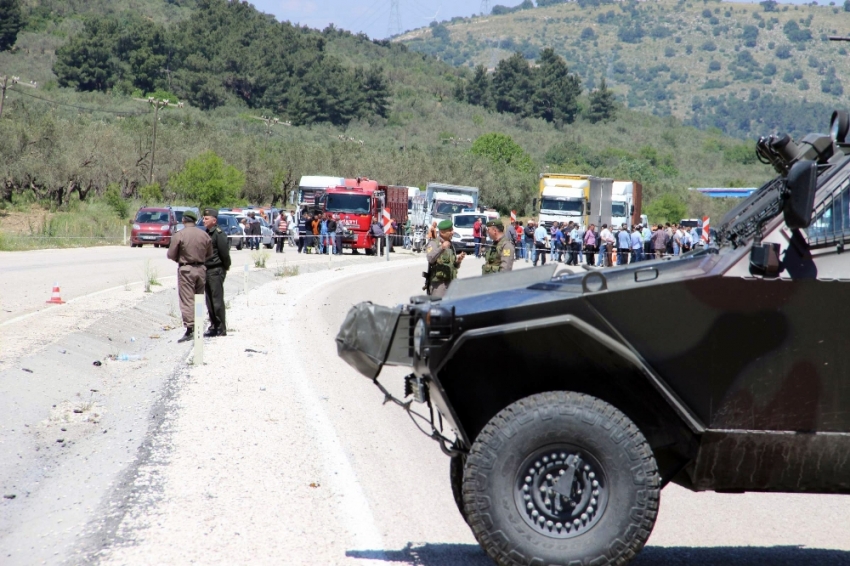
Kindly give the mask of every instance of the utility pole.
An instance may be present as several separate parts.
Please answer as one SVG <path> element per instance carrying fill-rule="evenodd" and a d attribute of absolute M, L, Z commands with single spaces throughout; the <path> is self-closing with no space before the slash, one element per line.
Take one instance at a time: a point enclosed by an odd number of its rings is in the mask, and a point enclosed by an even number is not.
<path fill-rule="evenodd" d="M 487 15 L 489 12 L 489 0 L 481 0 L 481 8 L 480 10 L 482 15 Z"/>
<path fill-rule="evenodd" d="M 275 125 L 281 125 L 290 126 L 292 125 L 290 121 L 281 122 L 278 118 L 274 118 L 263 116 L 252 116 L 253 119 L 256 119 L 264 122 L 266 126 L 266 145 L 271 135 L 272 127 Z"/>
<path fill-rule="evenodd" d="M 158 112 L 160 108 L 168 106 L 171 104 L 169 100 L 165 99 L 157 100 L 153 97 L 149 97 L 146 99 L 135 98 L 134 100 L 151 104 L 154 108 L 153 136 L 152 140 L 151 159 L 149 173 L 149 184 L 153 184 L 153 176 L 155 159 L 156 137 L 158 118 Z M 176 105 L 177 108 L 182 108 L 184 103 L 178 102 Z"/>
<path fill-rule="evenodd" d="M 20 77 L 3 75 L 0 78 L 0 117 L 2 117 L 3 107 L 7 89 L 17 84 L 30 88 L 37 88 L 37 83 L 33 82 L 25 83 L 20 81 Z M 9 84 L 10 80 L 12 84 Z"/>

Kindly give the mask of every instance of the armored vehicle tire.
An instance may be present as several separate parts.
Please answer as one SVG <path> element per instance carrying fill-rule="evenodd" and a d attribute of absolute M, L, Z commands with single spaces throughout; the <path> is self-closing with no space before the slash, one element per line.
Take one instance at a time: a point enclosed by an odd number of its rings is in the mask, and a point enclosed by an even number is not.
<path fill-rule="evenodd" d="M 468 518 L 464 507 L 462 490 L 463 474 L 463 470 L 466 456 L 455 456 L 450 459 L 450 479 L 452 492 L 455 502 L 460 513 L 464 519 L 468 524 Z"/>
<path fill-rule="evenodd" d="M 488 555 L 499 565 L 564 564 L 625 565 L 642 549 L 652 530 L 657 516 L 660 491 L 660 480 L 654 456 L 643 435 L 630 419 L 611 405 L 591 396 L 568 392 L 548 392 L 527 397 L 510 405 L 491 419 L 475 440 L 467 459 L 463 483 L 464 508 L 475 537 Z"/>

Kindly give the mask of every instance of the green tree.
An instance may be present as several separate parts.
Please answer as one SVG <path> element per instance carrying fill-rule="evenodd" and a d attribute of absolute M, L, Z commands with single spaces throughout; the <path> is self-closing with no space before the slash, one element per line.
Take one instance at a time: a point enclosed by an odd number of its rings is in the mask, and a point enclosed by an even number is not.
<path fill-rule="evenodd" d="M 753 25 L 745 25 L 742 30 L 741 39 L 743 39 L 745 46 L 750 47 L 756 47 L 759 33 L 759 29 Z"/>
<path fill-rule="evenodd" d="M 365 105 L 363 108 L 364 114 L 375 114 L 385 118 L 388 117 L 390 92 L 389 86 L 383 72 L 383 67 L 371 67 L 365 74 L 364 85 L 364 99 Z"/>
<path fill-rule="evenodd" d="M 684 201 L 676 195 L 668 192 L 655 199 L 647 206 L 645 210 L 648 217 L 652 222 L 660 223 L 667 222 L 678 222 L 687 216 L 687 207 Z"/>
<path fill-rule="evenodd" d="M 534 166 L 530 157 L 510 136 L 500 133 L 489 133 L 478 137 L 472 144 L 471 151 L 473 155 L 485 157 L 495 163 L 501 163 L 526 174 L 532 171 Z"/>
<path fill-rule="evenodd" d="M 24 22 L 21 12 L 20 4 L 19 0 L 0 0 L 0 51 L 4 51 L 11 48 L 15 44 L 19 31 L 23 28 Z"/>
<path fill-rule="evenodd" d="M 118 29 L 117 22 L 106 18 L 92 18 L 86 22 L 83 31 L 72 38 L 68 43 L 57 49 L 53 71 L 57 75 L 59 85 L 73 88 L 84 91 L 104 91 L 113 86 L 117 79 L 117 68 L 116 61 L 113 57 Z"/>
<path fill-rule="evenodd" d="M 237 203 L 245 182 L 245 175 L 238 169 L 225 163 L 223 159 L 210 149 L 195 158 L 188 160 L 182 169 L 169 180 L 169 186 L 177 196 L 201 205 L 216 207 L 231 206 Z"/>
<path fill-rule="evenodd" d="M 129 211 L 129 203 L 122 197 L 120 186 L 116 183 L 111 183 L 103 195 L 107 204 L 116 214 L 121 219 L 128 217 Z"/>
<path fill-rule="evenodd" d="M 536 86 L 532 101 L 532 115 L 546 120 L 550 122 L 560 122 L 572 123 L 575 119 L 578 109 L 577 99 L 581 92 L 580 80 L 576 75 L 570 74 L 566 63 L 562 57 L 558 56 L 552 48 L 545 48 L 538 60 L 539 67 L 534 71 Z"/>
<path fill-rule="evenodd" d="M 588 118 L 592 123 L 608 121 L 613 119 L 616 113 L 616 106 L 613 92 L 609 90 L 603 76 L 599 88 L 590 93 L 590 101 L 588 113 Z"/>
<path fill-rule="evenodd" d="M 531 69 L 528 63 L 522 54 L 518 52 L 508 58 L 504 59 L 499 62 L 493 74 L 491 85 L 495 109 L 500 112 L 511 113 L 526 116 L 530 114 L 530 101 L 534 93 L 535 87 Z"/>
<path fill-rule="evenodd" d="M 475 69 L 475 73 L 472 80 L 466 88 L 466 100 L 471 104 L 486 107 L 491 107 L 490 84 L 490 80 L 487 74 L 487 71 L 484 65 L 478 65 Z"/>

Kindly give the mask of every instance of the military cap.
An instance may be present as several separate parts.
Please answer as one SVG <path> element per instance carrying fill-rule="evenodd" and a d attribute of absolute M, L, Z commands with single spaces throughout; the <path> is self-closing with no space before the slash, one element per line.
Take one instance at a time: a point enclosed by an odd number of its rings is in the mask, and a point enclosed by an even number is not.
<path fill-rule="evenodd" d="M 452 222 L 450 219 L 446 219 L 439 222 L 437 228 L 442 231 L 447 230 L 449 230 L 453 228 L 453 226 Z"/>
<path fill-rule="evenodd" d="M 500 219 L 490 219 L 486 224 L 487 227 L 495 227 L 501 230 L 502 231 L 504 231 L 504 226 Z"/>
<path fill-rule="evenodd" d="M 198 218 L 197 213 L 192 210 L 185 210 L 182 216 L 183 222 L 185 224 L 189 221 L 193 223 L 197 222 Z"/>
<path fill-rule="evenodd" d="M 217 218 L 218 216 L 218 211 L 217 209 L 208 207 L 209 208 L 205 208 L 203 212 L 204 216 L 209 216 Z"/>

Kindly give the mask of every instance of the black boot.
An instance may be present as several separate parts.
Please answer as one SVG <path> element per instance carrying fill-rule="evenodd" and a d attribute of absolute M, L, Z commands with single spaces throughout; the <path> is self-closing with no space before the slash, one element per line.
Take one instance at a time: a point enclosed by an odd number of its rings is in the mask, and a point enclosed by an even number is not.
<path fill-rule="evenodd" d="M 187 327 L 186 332 L 181 338 L 176 341 L 180 343 L 188 341 L 193 339 L 194 331 L 194 327 Z"/>
<path fill-rule="evenodd" d="M 211 326 L 204 334 L 204 337 L 213 337 L 219 335 L 219 331 L 218 327 Z"/>
<path fill-rule="evenodd" d="M 218 328 L 217 335 L 218 336 L 227 336 L 226 328 L 223 324 Z"/>

